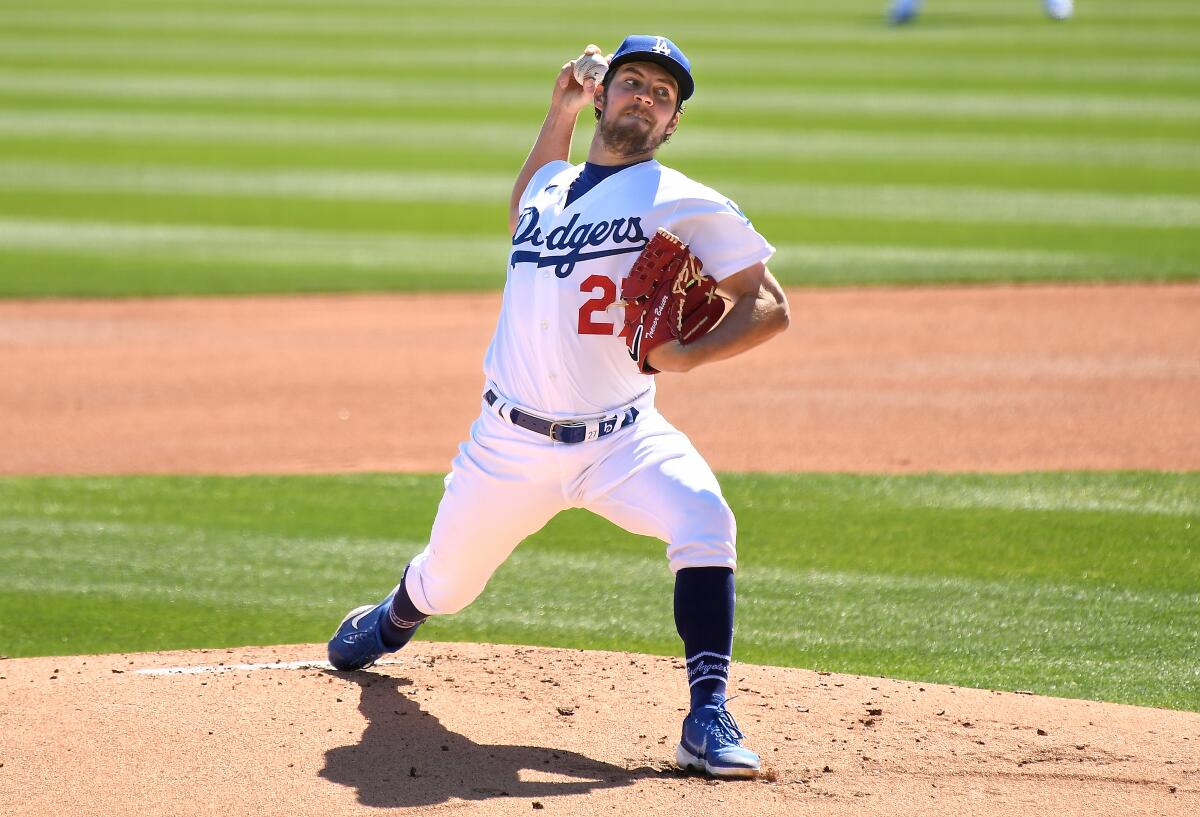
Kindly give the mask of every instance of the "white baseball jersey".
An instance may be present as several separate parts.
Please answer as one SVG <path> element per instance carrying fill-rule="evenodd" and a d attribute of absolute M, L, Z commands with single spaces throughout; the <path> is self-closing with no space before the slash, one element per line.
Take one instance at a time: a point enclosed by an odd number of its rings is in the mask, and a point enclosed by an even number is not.
<path fill-rule="evenodd" d="M 657 227 L 665 227 L 686 242 L 703 264 L 703 271 L 719 281 L 754 264 L 767 261 L 775 251 L 728 198 L 653 160 L 618 171 L 566 206 L 568 188 L 584 167 L 561 161 L 550 162 L 535 173 L 521 196 L 498 325 L 484 362 L 485 375 L 507 399 L 544 414 L 557 417 L 591 415 L 624 407 L 653 392 L 653 377 L 640 373 L 620 336 L 625 310 L 611 305 L 619 298 L 620 282 Z"/>

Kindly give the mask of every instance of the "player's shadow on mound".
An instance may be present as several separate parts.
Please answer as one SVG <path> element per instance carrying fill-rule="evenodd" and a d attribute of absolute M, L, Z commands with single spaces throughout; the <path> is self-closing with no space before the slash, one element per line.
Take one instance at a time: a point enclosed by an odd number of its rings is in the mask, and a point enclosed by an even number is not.
<path fill-rule="evenodd" d="M 454 797 L 466 800 L 481 800 L 499 797 L 545 797 L 585 793 L 598 789 L 626 786 L 638 779 L 660 775 L 650 767 L 627 769 L 563 750 L 532 746 L 479 744 L 446 728 L 440 721 L 398 690 L 412 681 L 375 673 L 333 673 L 362 686 L 359 708 L 369 723 L 358 743 L 328 750 L 320 776 L 335 783 L 355 788 L 361 805 L 392 808 L 439 804 Z"/>

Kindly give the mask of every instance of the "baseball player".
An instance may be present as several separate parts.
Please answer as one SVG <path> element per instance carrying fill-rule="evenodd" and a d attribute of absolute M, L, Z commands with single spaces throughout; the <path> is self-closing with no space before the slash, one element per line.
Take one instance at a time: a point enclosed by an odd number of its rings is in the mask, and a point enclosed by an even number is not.
<path fill-rule="evenodd" d="M 654 370 L 681 372 L 747 351 L 786 328 L 790 319 L 785 295 L 765 264 L 775 251 L 730 199 L 655 161 L 656 150 L 679 127 L 683 104 L 695 91 L 690 60 L 665 36 L 631 35 L 610 58 L 602 78 L 574 76 L 577 65 L 603 68 L 604 58 L 596 45 L 562 67 L 553 88 L 548 115 L 516 182 L 509 205 L 512 244 L 498 325 L 485 358 L 481 410 L 451 467 L 427 547 L 409 562 L 400 583 L 381 603 L 351 610 L 328 643 L 330 663 L 339 670 L 360 669 L 404 645 L 427 616 L 455 613 L 473 601 L 516 546 L 565 508 L 584 507 L 635 533 L 660 538 L 675 577 L 674 616 L 685 649 L 691 702 L 675 757 L 680 765 L 726 778 L 757 775 L 760 757 L 741 745 L 742 734 L 725 705 L 734 623 L 735 521 L 712 471 L 685 435 L 673 427 L 654 407 Z M 665 341 L 638 361 L 622 319 L 621 283 L 661 226 L 688 244 L 729 308 L 717 327 L 688 343 Z M 567 162 L 578 113 L 591 104 L 597 121 L 585 164 Z"/>
<path fill-rule="evenodd" d="M 923 0 L 893 0 L 889 7 L 888 19 L 891 24 L 898 25 L 906 23 L 914 19 L 919 11 Z M 1045 13 L 1053 20 L 1065 20 L 1071 17 L 1073 13 L 1073 0 L 1042 0 Z"/>

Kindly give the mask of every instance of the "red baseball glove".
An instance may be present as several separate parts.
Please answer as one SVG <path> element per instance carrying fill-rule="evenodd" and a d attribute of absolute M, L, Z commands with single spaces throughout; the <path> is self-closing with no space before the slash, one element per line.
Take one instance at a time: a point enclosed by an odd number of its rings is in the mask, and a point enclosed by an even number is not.
<path fill-rule="evenodd" d="M 654 348 L 676 339 L 685 346 L 710 331 L 725 313 L 725 302 L 716 291 L 717 282 L 710 276 L 701 274 L 702 262 L 690 252 L 688 245 L 664 228 L 659 228 L 635 261 L 629 273 L 621 282 L 621 298 L 617 303 L 625 307 L 625 324 L 621 335 L 625 338 L 630 355 L 642 373 L 653 374 L 658 371 L 647 363 L 647 357 Z"/>

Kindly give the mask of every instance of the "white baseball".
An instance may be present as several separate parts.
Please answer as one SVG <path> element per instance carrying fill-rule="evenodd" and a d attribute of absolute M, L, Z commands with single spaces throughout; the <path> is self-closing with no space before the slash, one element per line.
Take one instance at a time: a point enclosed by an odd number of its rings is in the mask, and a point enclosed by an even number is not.
<path fill-rule="evenodd" d="M 598 54 L 586 54 L 576 59 L 574 67 L 574 79 L 582 86 L 587 78 L 593 78 L 597 84 L 602 81 L 608 67 L 608 62 L 604 57 Z"/>

